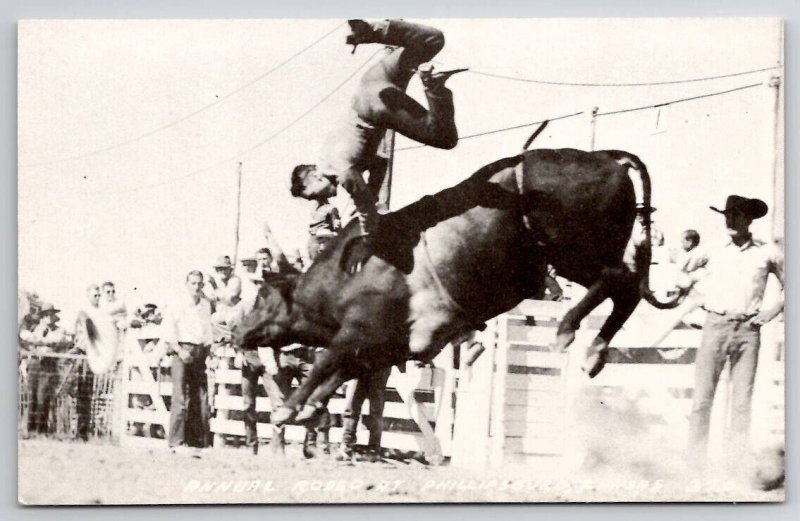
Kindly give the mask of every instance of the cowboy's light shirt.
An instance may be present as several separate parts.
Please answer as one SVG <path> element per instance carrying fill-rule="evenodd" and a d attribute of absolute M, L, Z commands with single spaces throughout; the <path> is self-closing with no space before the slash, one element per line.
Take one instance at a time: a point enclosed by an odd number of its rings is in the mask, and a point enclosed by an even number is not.
<path fill-rule="evenodd" d="M 707 265 L 691 274 L 695 280 L 703 279 L 698 290 L 705 295 L 704 308 L 711 312 L 754 315 L 760 312 L 769 273 L 775 274 L 783 287 L 784 273 L 784 255 L 777 246 L 757 239 L 751 238 L 740 247 L 731 240 L 726 241 L 723 245 L 709 252 Z"/>
<path fill-rule="evenodd" d="M 165 342 L 174 343 L 188 343 L 202 345 L 210 345 L 212 341 L 211 310 L 211 303 L 207 298 L 201 298 L 196 304 L 191 298 L 187 297 L 180 300 L 168 309 L 164 321 Z"/>

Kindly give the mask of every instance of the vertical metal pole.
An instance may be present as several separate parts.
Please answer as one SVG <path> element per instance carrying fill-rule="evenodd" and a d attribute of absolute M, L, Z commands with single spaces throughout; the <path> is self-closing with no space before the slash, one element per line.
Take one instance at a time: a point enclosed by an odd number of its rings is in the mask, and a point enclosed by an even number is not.
<path fill-rule="evenodd" d="M 234 267 L 236 266 L 238 257 L 240 228 L 241 200 L 242 170 L 242 163 L 241 160 L 238 164 L 237 181 L 237 198 L 236 209 L 235 232 L 235 242 L 232 263 Z"/>
<path fill-rule="evenodd" d="M 781 79 L 779 75 L 773 75 L 770 80 L 768 86 L 774 90 L 773 113 L 773 162 L 772 166 L 773 176 L 773 197 L 772 228 L 771 232 L 773 240 L 778 239 L 783 239 L 785 218 L 783 163 L 784 146 L 783 141 L 783 129 L 781 113 Z"/>
<path fill-rule="evenodd" d="M 595 146 L 596 128 L 596 120 L 599 108 L 597 107 L 593 107 L 590 112 L 590 136 L 589 151 L 594 151 Z"/>
<path fill-rule="evenodd" d="M 781 88 L 781 71 L 770 78 L 769 86 L 774 89 L 773 116 L 773 147 L 774 152 L 773 161 L 773 187 L 772 240 L 778 239 L 783 240 L 785 231 L 785 200 L 784 155 L 785 151 L 782 103 L 783 92 Z M 778 44 L 777 55 L 779 64 L 784 64 L 784 24 L 781 20 L 778 31 Z"/>

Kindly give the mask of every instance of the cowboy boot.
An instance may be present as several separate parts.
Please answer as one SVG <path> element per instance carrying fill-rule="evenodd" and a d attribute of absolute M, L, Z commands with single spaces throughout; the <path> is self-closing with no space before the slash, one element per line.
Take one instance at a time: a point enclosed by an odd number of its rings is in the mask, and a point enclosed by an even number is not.
<path fill-rule="evenodd" d="M 318 456 L 316 444 L 317 440 L 317 433 L 315 429 L 311 428 L 307 428 L 305 438 L 303 445 L 303 454 L 306 459 L 312 459 Z"/>
<path fill-rule="evenodd" d="M 384 34 L 389 22 L 376 22 L 372 23 L 357 19 L 352 19 L 347 21 L 350 27 L 351 34 L 346 37 L 346 44 L 353 46 L 353 53 L 355 52 L 357 45 L 372 43 L 381 43 L 384 38 Z"/>
<path fill-rule="evenodd" d="M 468 68 L 446 68 L 436 71 L 434 65 L 430 63 L 419 65 L 418 70 L 419 76 L 426 91 L 437 92 L 444 88 L 444 84 L 452 75 L 469 70 Z"/>
<path fill-rule="evenodd" d="M 285 432 L 283 428 L 273 428 L 273 435 L 270 444 L 273 455 L 283 456 L 285 453 Z"/>
<path fill-rule="evenodd" d="M 318 435 L 318 440 L 317 445 L 321 452 L 326 455 L 330 455 L 331 451 L 330 450 L 329 433 L 329 429 L 320 429 Z"/>
<path fill-rule="evenodd" d="M 351 461 L 355 453 L 356 437 L 356 431 L 358 420 L 353 418 L 343 418 L 343 427 L 342 442 L 336 457 L 337 461 Z"/>

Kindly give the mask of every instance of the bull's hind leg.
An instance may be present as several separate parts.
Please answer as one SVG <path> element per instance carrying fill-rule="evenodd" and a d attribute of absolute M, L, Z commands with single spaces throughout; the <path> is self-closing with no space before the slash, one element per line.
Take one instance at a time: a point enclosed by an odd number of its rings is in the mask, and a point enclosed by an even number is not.
<path fill-rule="evenodd" d="M 572 308 L 566 313 L 558 327 L 554 351 L 563 352 L 574 341 L 576 332 L 579 327 L 582 320 L 594 309 L 609 297 L 609 282 L 605 274 L 590 286 L 585 296 Z"/>
<path fill-rule="evenodd" d="M 632 284 L 630 280 L 619 280 L 611 296 L 613 303 L 613 307 L 611 312 L 601 328 L 597 336 L 589 347 L 582 368 L 590 378 L 596 376 L 603 368 L 607 360 L 609 343 L 622 327 L 639 303 L 640 298 L 636 284 Z"/>

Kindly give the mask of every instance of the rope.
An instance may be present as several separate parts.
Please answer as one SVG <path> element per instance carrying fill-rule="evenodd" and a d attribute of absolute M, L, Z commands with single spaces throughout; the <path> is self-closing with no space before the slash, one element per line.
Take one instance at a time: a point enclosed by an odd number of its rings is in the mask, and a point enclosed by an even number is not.
<path fill-rule="evenodd" d="M 62 162 L 71 161 L 95 155 L 117 149 L 134 143 L 179 124 L 209 109 L 234 96 L 270 75 L 315 46 L 339 29 L 345 23 L 341 23 L 305 47 L 263 73 L 237 88 L 217 98 L 212 102 L 201 107 L 185 115 L 153 129 L 133 137 L 127 140 L 72 156 L 68 156 L 52 160 L 20 165 L 20 168 L 34 168 Z"/>

